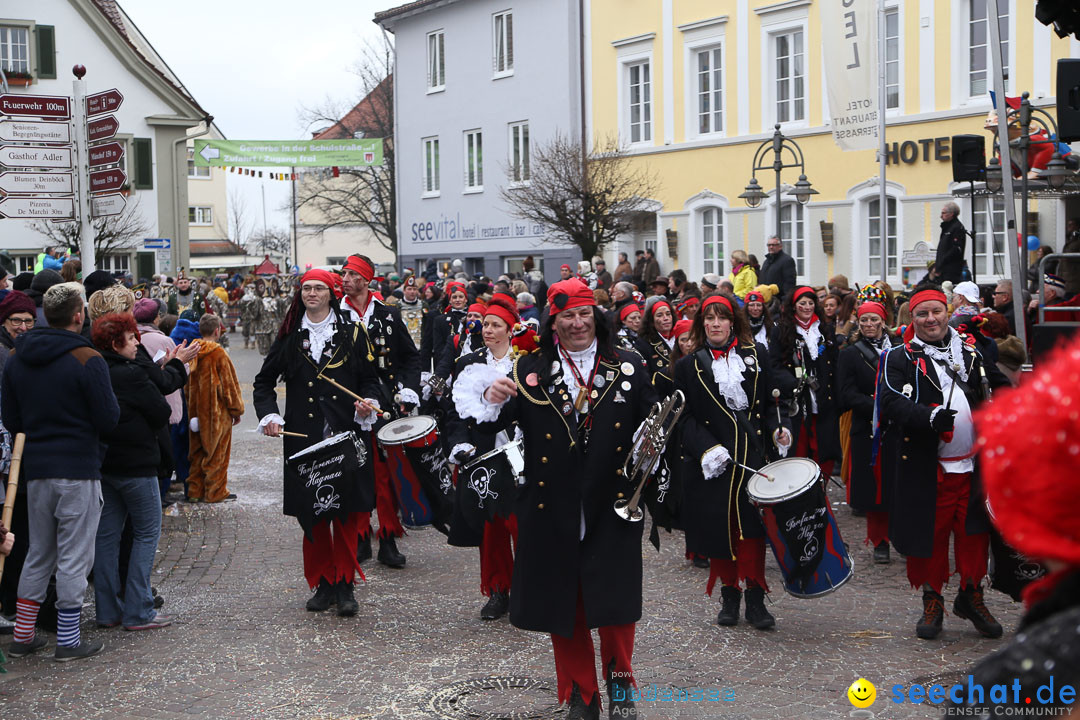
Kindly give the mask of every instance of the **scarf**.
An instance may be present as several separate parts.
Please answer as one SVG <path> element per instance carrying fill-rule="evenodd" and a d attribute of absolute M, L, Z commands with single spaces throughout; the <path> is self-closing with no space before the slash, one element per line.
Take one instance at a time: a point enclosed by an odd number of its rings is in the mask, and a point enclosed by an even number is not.
<path fill-rule="evenodd" d="M 749 405 L 747 396 L 742 386 L 744 372 L 746 367 L 742 358 L 737 352 L 733 352 L 737 342 L 734 338 L 725 350 L 708 346 L 713 358 L 711 366 L 713 377 L 728 407 L 735 410 L 745 410 Z"/>
<path fill-rule="evenodd" d="M 946 337 L 941 345 L 928 344 L 917 339 L 912 342 L 920 346 L 929 357 L 936 362 L 952 369 L 965 383 L 968 379 L 968 370 L 964 361 L 962 342 L 959 334 L 950 328 Z"/>
<path fill-rule="evenodd" d="M 302 319 L 301 327 L 308 332 L 307 350 L 312 358 L 316 363 L 320 362 L 325 348 L 332 343 L 336 328 L 336 322 L 332 309 L 323 320 L 317 323 L 312 321 L 305 312 Z"/>
<path fill-rule="evenodd" d="M 823 340 L 820 330 L 820 322 L 815 314 L 808 323 L 804 323 L 796 317 L 795 320 L 797 333 L 802 339 L 812 360 L 816 360 L 819 353 L 819 345 Z"/>

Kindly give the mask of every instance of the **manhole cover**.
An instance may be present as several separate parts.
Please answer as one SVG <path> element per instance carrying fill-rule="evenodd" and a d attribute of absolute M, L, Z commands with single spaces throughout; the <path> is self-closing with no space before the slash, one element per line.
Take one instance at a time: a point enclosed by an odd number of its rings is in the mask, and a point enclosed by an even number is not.
<path fill-rule="evenodd" d="M 546 682 L 523 677 L 490 677 L 456 683 L 439 690 L 427 701 L 425 709 L 443 720 L 510 720 L 549 719 L 561 715 L 563 711 L 558 705 L 556 689 Z"/>

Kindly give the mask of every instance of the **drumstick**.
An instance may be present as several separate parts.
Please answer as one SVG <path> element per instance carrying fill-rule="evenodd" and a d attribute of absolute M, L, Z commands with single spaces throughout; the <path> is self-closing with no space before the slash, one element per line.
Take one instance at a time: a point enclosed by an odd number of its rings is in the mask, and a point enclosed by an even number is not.
<path fill-rule="evenodd" d="M 300 438 L 308 438 L 309 436 L 305 434 L 280 430 L 279 434 L 283 436 L 297 437 Z"/>
<path fill-rule="evenodd" d="M 767 481 L 771 482 L 776 481 L 774 477 L 766 473 L 743 464 L 736 461 L 731 461 L 736 465 L 755 474 L 761 475 L 762 477 L 766 478 Z"/>
<path fill-rule="evenodd" d="M 774 388 L 771 394 L 774 399 L 778 422 L 778 427 L 782 428 L 783 426 L 779 406 L 779 400 L 781 393 L 778 388 Z"/>
<path fill-rule="evenodd" d="M 373 411 L 380 417 L 386 419 L 390 417 L 389 413 L 382 412 L 377 408 L 369 403 L 363 398 L 354 392 L 330 378 L 325 376 L 320 373 L 317 377 L 329 383 L 359 402 L 364 406 Z"/>

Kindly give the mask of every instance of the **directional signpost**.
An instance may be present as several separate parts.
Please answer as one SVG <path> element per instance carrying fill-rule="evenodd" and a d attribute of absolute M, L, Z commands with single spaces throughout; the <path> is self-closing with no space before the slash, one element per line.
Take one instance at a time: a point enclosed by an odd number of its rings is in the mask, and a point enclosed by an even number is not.
<path fill-rule="evenodd" d="M 96 218 L 101 217 L 114 216 L 122 214 L 126 204 L 125 196 L 117 192 L 93 197 L 91 201 L 92 209 L 92 216 Z"/>
<path fill-rule="evenodd" d="M 71 118 L 71 98 L 58 96 L 2 94 L 0 98 L 0 114 L 10 116 L 25 116 L 65 120 Z"/>
<path fill-rule="evenodd" d="M 73 172 L 5 172 L 0 174 L 0 190 L 7 194 L 70 194 L 74 192 Z"/>
<path fill-rule="evenodd" d="M 93 168 L 108 165 L 118 164 L 125 154 L 125 148 L 120 142 L 110 142 L 101 145 L 91 146 L 89 150 L 89 166 Z"/>
<path fill-rule="evenodd" d="M 74 199 L 70 197 L 5 197 L 0 202 L 0 216 L 10 218 L 33 219 L 74 219 Z"/>
<path fill-rule="evenodd" d="M 87 124 L 88 138 L 91 142 L 113 138 L 119 128 L 119 124 L 114 115 L 108 115 L 91 120 Z"/>
<path fill-rule="evenodd" d="M 71 143 L 70 124 L 63 122 L 6 120 L 0 122 L 0 140 L 6 141 L 44 143 Z"/>
<path fill-rule="evenodd" d="M 124 100 L 123 95 L 116 88 L 86 96 L 86 111 L 87 117 L 93 117 L 105 113 L 109 113 L 118 109 Z"/>
<path fill-rule="evenodd" d="M 97 171 L 89 173 L 89 190 L 92 192 L 111 191 L 118 190 L 123 186 L 127 178 L 125 173 L 121 170 L 117 169 L 108 169 L 110 170 Z"/>

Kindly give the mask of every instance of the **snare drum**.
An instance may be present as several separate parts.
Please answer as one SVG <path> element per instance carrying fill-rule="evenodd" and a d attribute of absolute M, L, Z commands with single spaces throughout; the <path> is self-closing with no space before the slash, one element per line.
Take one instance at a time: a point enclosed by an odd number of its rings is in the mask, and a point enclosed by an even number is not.
<path fill-rule="evenodd" d="M 837 522 L 831 510 L 825 490 L 825 479 L 817 463 L 805 458 L 786 458 L 766 465 L 751 477 L 747 485 L 748 495 L 760 514 L 770 544 L 783 576 L 785 590 L 795 597 L 812 598 L 831 593 L 852 578 L 853 565 L 839 531 Z"/>
<path fill-rule="evenodd" d="M 512 513 L 517 487 L 524 484 L 524 469 L 525 461 L 522 440 L 514 440 L 496 448 L 472 460 L 461 469 L 458 480 L 462 487 L 463 512 L 470 521 L 470 525 L 475 525 L 475 519 L 483 515 L 484 521 L 490 521 L 497 515 L 508 519 Z"/>
<path fill-rule="evenodd" d="M 377 440 L 387 453 L 394 487 L 402 512 L 404 525 L 415 526 L 431 524 L 445 532 L 446 523 L 452 510 L 452 472 L 433 417 L 421 415 L 391 421 L 378 431 Z"/>

